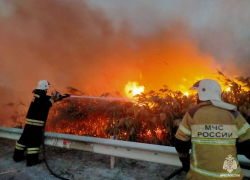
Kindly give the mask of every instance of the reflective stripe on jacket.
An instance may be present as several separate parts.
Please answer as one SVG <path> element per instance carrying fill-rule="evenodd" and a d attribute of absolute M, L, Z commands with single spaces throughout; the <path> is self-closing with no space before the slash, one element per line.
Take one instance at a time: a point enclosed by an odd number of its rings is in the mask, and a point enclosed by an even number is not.
<path fill-rule="evenodd" d="M 28 110 L 27 117 L 26 115 L 27 120 L 26 124 L 40 126 L 40 121 L 42 121 L 45 123 L 47 119 L 50 107 L 51 107 L 54 102 L 55 101 L 51 99 L 51 96 L 47 96 L 45 91 L 44 90 L 40 90 L 36 89 L 32 92 L 34 93 L 33 98 L 34 96 L 33 101 L 32 101 Z M 33 121 L 38 121 L 36 122 L 31 122 Z"/>
<path fill-rule="evenodd" d="M 230 111 L 213 106 L 210 102 L 205 102 L 190 110 L 186 113 L 176 133 L 176 138 L 182 141 L 191 141 L 192 146 L 190 160 L 190 170 L 187 176 L 188 179 L 206 179 L 210 180 L 215 179 L 242 179 L 243 177 L 237 157 L 236 141 L 241 142 L 250 139 L 250 126 L 238 111 Z"/>

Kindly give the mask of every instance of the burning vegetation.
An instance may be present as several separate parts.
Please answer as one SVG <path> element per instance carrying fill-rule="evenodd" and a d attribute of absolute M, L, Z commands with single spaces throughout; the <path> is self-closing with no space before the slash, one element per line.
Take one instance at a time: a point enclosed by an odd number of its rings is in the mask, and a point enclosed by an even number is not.
<path fill-rule="evenodd" d="M 142 92 L 143 86 L 130 82 L 123 88 L 134 95 L 130 102 L 125 100 L 129 99 L 121 97 L 120 93 L 111 94 L 106 92 L 100 96 L 104 99 L 94 97 L 90 98 L 68 98 L 58 102 L 53 105 L 50 111 L 46 126 L 46 131 L 60 133 L 106 138 L 113 136 L 120 140 L 166 145 L 172 146 L 175 133 L 182 118 L 185 113 L 196 104 L 197 98 L 197 94 L 186 94 L 179 91 L 174 91 L 165 86 L 157 91 Z M 222 94 L 223 101 L 237 105 L 238 109 L 244 117 L 250 117 L 250 77 L 237 77 L 233 80 L 225 76 L 222 72 L 218 71 L 220 77 L 218 78 L 221 83 L 224 90 Z M 20 128 L 24 127 L 26 113 L 24 110 L 25 105 L 21 100 L 17 103 L 8 103 L 7 106 L 12 107 L 16 112 L 10 117 L 14 127 Z M 68 87 L 68 92 L 73 95 L 86 95 L 81 91 L 72 87 Z"/>
<path fill-rule="evenodd" d="M 83 135 L 106 138 L 110 136 L 117 136 L 118 139 L 123 140 L 159 144 L 168 145 L 172 145 L 172 141 L 175 127 L 180 121 L 186 110 L 195 104 L 195 96 L 191 95 L 188 97 L 179 92 L 173 92 L 166 86 L 158 92 L 152 91 L 145 93 L 138 94 L 134 96 L 135 100 L 131 102 L 119 101 L 106 100 L 88 99 L 81 98 L 77 99 L 69 98 L 53 106 L 48 120 L 47 131 L 62 133 L 68 133 L 78 135 Z"/>
<path fill-rule="evenodd" d="M 197 95 L 195 94 L 186 95 L 179 91 L 172 91 L 166 86 L 165 86 L 157 92 L 155 91 L 144 92 L 134 96 L 134 101 L 130 102 L 122 101 L 105 100 L 78 98 L 69 98 L 55 104 L 52 108 L 50 112 L 46 128 L 47 131 L 59 133 L 67 133 L 71 134 L 89 136 L 107 138 L 111 136 L 116 136 L 120 140 L 132 141 L 165 145 L 173 145 L 174 135 L 183 116 L 186 112 L 196 104 Z M 223 73 L 219 72 L 223 85 L 230 88 L 229 90 L 223 91 L 222 97 L 225 102 L 237 105 L 238 109 L 245 117 L 250 116 L 250 78 L 237 77 L 234 81 L 226 77 Z M 70 92 L 78 93 L 77 89 L 70 89 L 69 87 Z M 108 97 L 112 97 L 112 95 L 108 93 L 102 95 Z"/>

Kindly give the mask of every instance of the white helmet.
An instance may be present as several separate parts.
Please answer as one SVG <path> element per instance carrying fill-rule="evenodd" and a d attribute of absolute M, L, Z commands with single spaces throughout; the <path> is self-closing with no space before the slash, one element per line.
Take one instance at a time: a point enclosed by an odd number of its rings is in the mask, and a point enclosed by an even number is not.
<path fill-rule="evenodd" d="M 189 89 L 194 89 L 198 91 L 199 100 L 204 101 L 210 100 L 214 106 L 229 110 L 235 110 L 236 108 L 236 106 L 228 103 L 223 102 L 221 99 L 221 93 L 222 91 L 221 86 L 217 81 L 210 79 L 204 79 L 202 80 L 197 82 Z"/>
<path fill-rule="evenodd" d="M 48 90 L 49 86 L 50 88 L 50 83 L 46 80 L 40 80 L 38 83 L 36 90 L 37 89 L 44 90 Z"/>

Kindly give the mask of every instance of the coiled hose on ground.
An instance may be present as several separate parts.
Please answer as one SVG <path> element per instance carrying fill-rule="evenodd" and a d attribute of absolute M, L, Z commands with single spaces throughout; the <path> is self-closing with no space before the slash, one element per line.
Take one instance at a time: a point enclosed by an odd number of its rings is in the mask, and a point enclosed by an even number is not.
<path fill-rule="evenodd" d="M 47 161 L 45 147 L 44 141 L 45 139 L 45 134 L 44 136 L 45 131 L 43 131 L 42 143 L 43 151 L 44 161 L 46 165 L 47 168 L 52 175 L 60 179 L 65 180 L 69 180 L 69 179 L 62 177 L 54 172 L 49 166 Z"/>

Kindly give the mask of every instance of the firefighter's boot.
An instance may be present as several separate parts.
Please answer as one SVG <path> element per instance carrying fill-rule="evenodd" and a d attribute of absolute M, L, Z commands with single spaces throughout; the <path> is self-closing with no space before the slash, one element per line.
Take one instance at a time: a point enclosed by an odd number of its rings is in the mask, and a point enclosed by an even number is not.
<path fill-rule="evenodd" d="M 21 144 L 16 143 L 16 147 L 14 151 L 13 159 L 15 162 L 19 162 L 25 159 L 24 153 L 25 149 L 25 146 Z"/>
<path fill-rule="evenodd" d="M 33 166 L 41 163 L 42 161 L 43 160 L 39 160 L 39 148 L 28 148 L 27 151 L 27 162 L 26 166 Z"/>

